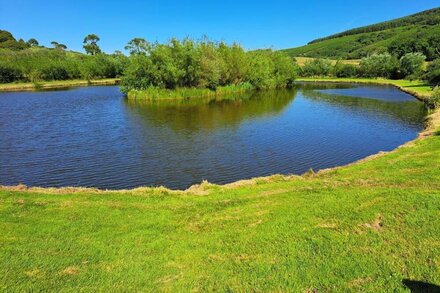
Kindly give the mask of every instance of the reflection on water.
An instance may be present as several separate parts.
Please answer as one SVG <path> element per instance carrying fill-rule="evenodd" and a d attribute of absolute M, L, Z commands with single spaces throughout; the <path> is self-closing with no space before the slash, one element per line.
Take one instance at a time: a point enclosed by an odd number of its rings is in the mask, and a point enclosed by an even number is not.
<path fill-rule="evenodd" d="M 131 100 L 125 100 L 127 107 L 146 123 L 152 123 L 156 125 L 166 125 L 177 131 L 183 130 L 194 131 L 205 129 L 210 129 L 239 126 L 242 121 L 248 119 L 269 117 L 278 115 L 293 101 L 296 94 L 294 90 L 282 90 L 274 92 L 275 91 L 256 92 L 252 91 L 219 98 L 212 98 L 192 99 L 176 101 L 171 100 L 153 101 Z"/>
<path fill-rule="evenodd" d="M 224 97 L 220 100 L 210 98 L 173 101 L 136 101 L 124 99 L 116 87 L 92 87 L 53 92 L 15 93 L 0 93 L 0 184 L 24 184 L 36 186 L 92 186 L 102 188 L 129 188 L 138 186 L 163 185 L 172 188 L 185 188 L 204 179 L 216 183 L 226 183 L 241 179 L 274 174 L 300 174 L 311 168 L 316 170 L 346 164 L 377 152 L 391 150 L 401 144 L 414 138 L 422 128 L 426 113 L 422 103 L 394 88 L 385 87 L 332 84 L 299 84 L 292 90 L 249 92 Z"/>
<path fill-rule="evenodd" d="M 379 96 L 384 99 L 374 98 L 361 98 L 353 96 L 337 95 L 331 94 L 327 91 L 323 91 L 305 90 L 302 92 L 305 97 L 309 99 L 327 103 L 349 109 L 357 108 L 370 112 L 374 115 L 378 115 L 387 116 L 386 119 L 398 119 L 402 122 L 418 125 L 424 121 L 426 110 L 421 103 L 417 102 L 412 96 L 405 97 L 405 94 L 395 90 L 390 96 L 401 100 L 397 102 L 396 99 L 389 101 L 386 96 Z M 397 94 L 404 94 L 398 98 Z M 385 92 L 382 94 L 386 94 L 386 90 Z"/>

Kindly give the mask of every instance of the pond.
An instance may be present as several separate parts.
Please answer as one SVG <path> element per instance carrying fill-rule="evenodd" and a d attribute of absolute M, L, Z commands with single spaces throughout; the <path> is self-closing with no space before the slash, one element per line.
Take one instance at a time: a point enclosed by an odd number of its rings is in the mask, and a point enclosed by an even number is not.
<path fill-rule="evenodd" d="M 145 186 L 164 186 L 175 189 L 183 189 L 203 180 L 221 184 L 254 177 L 275 174 L 301 174 L 311 169 L 316 170 L 347 164 L 381 151 L 389 151 L 414 138 L 423 129 L 426 112 L 422 103 L 393 87 L 338 84 L 311 84 L 303 83 L 290 90 L 255 92 L 226 96 L 222 100 L 202 99 L 151 102 L 127 100 L 116 87 L 85 87 L 59 91 L 0 93 L 0 184 L 50 187 L 77 186 L 117 189 Z"/>

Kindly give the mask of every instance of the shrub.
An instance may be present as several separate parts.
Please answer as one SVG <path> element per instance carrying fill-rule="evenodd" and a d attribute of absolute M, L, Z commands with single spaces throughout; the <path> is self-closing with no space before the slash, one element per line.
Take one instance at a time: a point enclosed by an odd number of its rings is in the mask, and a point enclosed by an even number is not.
<path fill-rule="evenodd" d="M 387 53 L 382 54 L 375 54 L 368 57 L 363 58 L 360 64 L 360 71 L 363 76 L 368 77 L 398 78 L 398 74 L 399 64 L 397 58 L 392 56 Z"/>
<path fill-rule="evenodd" d="M 41 68 L 40 73 L 40 78 L 43 80 L 65 80 L 69 79 L 69 75 L 67 70 L 63 65 L 49 64 L 48 66 Z"/>
<path fill-rule="evenodd" d="M 435 85 L 440 85 L 440 59 L 437 59 L 429 65 L 427 70 L 426 77 L 426 78 L 430 84 Z"/>
<path fill-rule="evenodd" d="M 5 65 L 0 64 L 0 83 L 8 83 L 20 80 L 22 77 L 21 71 L 18 69 L 11 66 Z"/>
<path fill-rule="evenodd" d="M 436 86 L 433 91 L 431 96 L 429 100 L 429 103 L 432 108 L 439 108 L 440 106 L 440 87 L 438 86 Z"/>
<path fill-rule="evenodd" d="M 422 74 L 424 61 L 426 60 L 426 56 L 420 53 L 409 53 L 400 58 L 400 69 L 403 76 L 411 80 L 420 78 Z"/>
<path fill-rule="evenodd" d="M 348 64 L 343 64 L 339 62 L 335 65 L 333 72 L 334 76 L 341 78 L 356 77 L 358 74 L 358 67 L 354 65 Z"/>
<path fill-rule="evenodd" d="M 302 75 L 305 76 L 324 76 L 329 75 L 330 72 L 332 68 L 332 64 L 330 60 L 324 59 L 313 59 L 315 60 L 307 61 L 302 69 Z"/>
<path fill-rule="evenodd" d="M 37 48 L 33 48 L 20 51 L 15 51 L 4 49 L 0 49 L 0 58 L 2 66 L 6 68 L 9 73 L 4 72 L 2 75 L 10 77 L 3 79 L 10 80 L 13 75 L 15 81 L 21 80 L 26 81 L 62 80 L 81 78 L 89 79 L 100 78 L 111 78 L 121 76 L 127 64 L 128 58 L 123 55 L 114 55 L 100 54 L 93 56 L 88 56 L 78 53 L 42 48 Z M 13 69 L 15 70 L 15 74 L 11 71 Z"/>
<path fill-rule="evenodd" d="M 230 46 L 223 43 L 216 43 L 205 39 L 201 41 L 195 41 L 188 39 L 181 41 L 173 39 L 168 44 L 153 44 L 147 47 L 145 54 L 134 54 L 130 56 L 128 64 L 121 82 L 121 90 L 127 94 L 130 90 L 145 90 L 151 87 L 162 89 L 189 88 L 206 88 L 214 90 L 219 87 L 248 83 L 258 89 L 292 86 L 297 70 L 293 60 L 282 53 L 269 50 L 262 50 L 246 52 L 237 44 Z"/>

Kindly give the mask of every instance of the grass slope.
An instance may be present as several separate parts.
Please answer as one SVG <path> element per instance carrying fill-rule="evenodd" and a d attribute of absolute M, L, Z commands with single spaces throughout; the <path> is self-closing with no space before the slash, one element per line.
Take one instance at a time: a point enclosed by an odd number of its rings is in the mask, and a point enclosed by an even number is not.
<path fill-rule="evenodd" d="M 404 279 L 440 284 L 440 136 L 434 135 L 414 142 L 391 153 L 345 167 L 303 176 L 275 176 L 239 182 L 224 186 L 218 186 L 205 183 L 185 191 L 172 191 L 162 188 L 144 188 L 122 191 L 99 191 L 91 189 L 28 189 L 21 187 L 0 189 L 0 291 L 103 291 L 107 290 L 168 291 L 313 291 L 405 291 Z"/>
<path fill-rule="evenodd" d="M 410 40 L 416 36 L 419 38 L 436 38 L 440 33 L 440 9 L 434 9 L 414 15 L 408 17 L 351 30 L 320 39 L 315 40 L 304 46 L 282 50 L 289 55 L 293 57 L 301 56 L 300 57 L 356 59 L 362 58 L 374 52 L 383 51 L 387 51 L 392 43 L 397 40 L 406 39 Z"/>

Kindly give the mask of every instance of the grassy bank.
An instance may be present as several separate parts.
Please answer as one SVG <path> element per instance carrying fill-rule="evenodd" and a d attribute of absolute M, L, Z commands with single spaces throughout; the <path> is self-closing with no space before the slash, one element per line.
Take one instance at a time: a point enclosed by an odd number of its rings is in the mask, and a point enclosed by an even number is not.
<path fill-rule="evenodd" d="M 162 188 L 144 188 L 122 191 L 101 191 L 90 189 L 45 189 L 18 187 L 0 188 L 0 291 L 78 290 L 183 291 L 293 291 L 298 292 L 345 291 L 370 292 L 407 290 L 407 279 L 440 285 L 440 135 L 431 135 L 417 140 L 386 155 L 379 155 L 345 167 L 299 176 L 275 176 L 238 182 L 223 187 L 204 183 L 184 191 L 173 191 Z M 440 129 L 439 112 L 432 116 L 430 130 Z"/>
<path fill-rule="evenodd" d="M 248 91 L 255 88 L 248 83 L 240 85 L 235 85 L 218 87 L 214 90 L 209 89 L 205 88 L 187 88 L 165 89 L 153 87 L 149 88 L 145 90 L 132 90 L 128 92 L 127 96 L 129 99 L 148 100 L 171 99 L 184 99 L 193 98 L 210 97 L 221 96 L 233 93 L 238 93 Z"/>
<path fill-rule="evenodd" d="M 54 89 L 61 88 L 82 86 L 97 85 L 115 85 L 119 83 L 119 79 L 115 78 L 107 79 L 91 80 L 90 81 L 84 80 L 69 80 L 53 81 L 49 81 L 33 83 L 14 83 L 0 84 L 0 91 L 29 91 L 49 89 Z"/>

